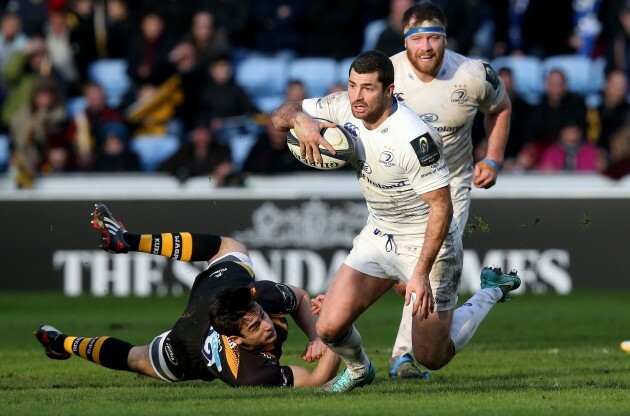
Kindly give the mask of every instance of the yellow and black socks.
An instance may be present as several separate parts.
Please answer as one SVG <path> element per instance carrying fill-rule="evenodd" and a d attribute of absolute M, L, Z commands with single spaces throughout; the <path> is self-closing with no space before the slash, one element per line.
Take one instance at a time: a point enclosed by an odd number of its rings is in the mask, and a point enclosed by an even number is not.
<path fill-rule="evenodd" d="M 177 233 L 145 234 L 133 234 L 129 232 L 124 232 L 124 239 L 130 247 L 130 251 L 135 251 L 168 257 L 177 260 L 188 262 L 203 261 L 207 261 L 215 255 L 219 250 L 221 243 L 221 237 L 217 235 L 209 234 L 183 232 Z"/>
<path fill-rule="evenodd" d="M 127 342 L 111 337 L 104 336 L 91 338 L 61 335 L 54 341 L 53 350 L 64 351 L 76 355 L 110 369 L 131 371 L 128 365 L 128 355 L 133 346 Z"/>

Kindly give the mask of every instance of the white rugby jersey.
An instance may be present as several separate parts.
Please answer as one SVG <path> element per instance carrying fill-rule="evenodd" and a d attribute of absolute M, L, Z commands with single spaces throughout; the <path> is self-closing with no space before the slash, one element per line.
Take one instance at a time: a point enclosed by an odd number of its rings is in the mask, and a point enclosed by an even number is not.
<path fill-rule="evenodd" d="M 439 72 L 436 78 L 428 83 L 421 82 L 415 74 L 405 51 L 399 53 L 391 57 L 395 71 L 395 96 L 423 119 L 434 127 L 443 138 L 447 162 L 452 176 L 450 186 L 461 185 L 470 186 L 473 175 L 472 141 L 471 132 L 476 112 L 491 112 L 503 101 L 505 94 L 505 86 L 489 64 L 480 60 L 468 58 L 447 49 Z"/>
<path fill-rule="evenodd" d="M 302 107 L 303 111 L 313 117 L 325 118 L 342 126 L 355 138 L 355 156 L 351 162 L 359 181 L 369 212 L 368 223 L 385 234 L 423 236 L 428 222 L 429 206 L 420 199 L 419 195 L 447 186 L 449 182 L 449 171 L 443 155 L 443 144 L 439 134 L 404 105 L 395 101 L 392 113 L 379 127 L 373 130 L 368 130 L 360 119 L 353 117 L 347 92 L 338 92 L 319 99 L 308 99 L 303 101 Z"/>

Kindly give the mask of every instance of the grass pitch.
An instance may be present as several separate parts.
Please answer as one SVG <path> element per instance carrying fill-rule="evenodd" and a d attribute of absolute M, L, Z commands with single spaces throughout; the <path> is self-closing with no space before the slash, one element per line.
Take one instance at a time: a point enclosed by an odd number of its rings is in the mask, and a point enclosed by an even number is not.
<path fill-rule="evenodd" d="M 493 308 L 470 344 L 444 369 L 432 372 L 430 381 L 392 381 L 387 378 L 387 363 L 396 332 L 402 305 L 400 297 L 388 294 L 370 309 L 358 322 L 366 350 L 377 366 L 377 378 L 373 384 L 345 395 L 323 396 L 310 389 L 235 389 L 218 382 L 166 383 L 129 373 L 108 370 L 74 356 L 65 362 L 47 359 L 32 334 L 40 323 L 48 323 L 69 334 L 89 336 L 110 335 L 138 344 L 148 343 L 156 335 L 168 329 L 184 308 L 186 297 L 144 298 L 66 298 L 57 294 L 0 294 L 0 415 L 179 415 L 237 414 L 256 415 L 405 415 L 630 415 L 630 355 L 619 349 L 619 342 L 630 337 L 629 291 L 588 291 L 565 296 L 549 295 L 525 295 Z M 292 325 L 289 340 L 284 349 L 283 362 L 297 364 L 305 341 L 296 325 Z"/>

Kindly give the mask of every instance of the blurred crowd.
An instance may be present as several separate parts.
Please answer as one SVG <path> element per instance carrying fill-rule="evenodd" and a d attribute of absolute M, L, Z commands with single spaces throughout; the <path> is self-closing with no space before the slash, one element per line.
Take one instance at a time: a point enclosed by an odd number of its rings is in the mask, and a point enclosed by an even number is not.
<path fill-rule="evenodd" d="M 218 186 L 239 185 L 247 174 L 274 174 L 306 169 L 287 151 L 284 134 L 271 127 L 266 112 L 234 77 L 240 63 L 251 54 L 283 54 L 289 58 L 324 57 L 341 60 L 373 47 L 391 55 L 404 50 L 400 19 L 413 0 L 245 0 L 0 0 L 0 171 L 11 171 L 20 187 L 28 188 L 39 175 L 61 172 L 169 172 L 183 181 L 192 176 L 210 175 Z M 433 1 L 445 10 L 448 20 L 448 47 L 460 53 L 491 60 L 500 56 L 533 56 L 542 59 L 557 55 L 578 55 L 605 60 L 605 83 L 593 105 L 582 95 L 568 91 L 566 74 L 556 69 L 547 73 L 543 95 L 535 102 L 519 97 L 511 68 L 495 68 L 503 80 L 513 103 L 512 127 L 503 170 L 508 171 L 564 171 L 601 172 L 618 179 L 630 171 L 630 114 L 628 108 L 628 78 L 630 74 L 630 1 L 622 0 L 446 0 Z M 308 99 L 307 89 L 299 79 L 291 79 L 286 84 L 285 99 Z M 474 133 L 475 155 L 485 154 L 482 121 Z M 114 80 L 115 91 L 101 81 L 116 75 L 119 70 L 125 76 Z M 122 68 L 96 64 L 124 62 Z M 345 85 L 334 84 L 329 91 L 344 89 Z"/>

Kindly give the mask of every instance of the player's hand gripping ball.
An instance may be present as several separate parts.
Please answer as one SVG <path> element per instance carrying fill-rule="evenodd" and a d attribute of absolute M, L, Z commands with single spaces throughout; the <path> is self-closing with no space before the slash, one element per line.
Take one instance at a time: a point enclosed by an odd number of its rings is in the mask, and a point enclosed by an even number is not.
<path fill-rule="evenodd" d="M 321 145 L 319 147 L 322 158 L 322 163 L 315 161 L 311 164 L 307 158 L 302 157 L 300 153 L 300 144 L 294 129 L 290 129 L 287 135 L 287 144 L 290 151 L 299 161 L 308 166 L 322 170 L 333 170 L 341 168 L 347 165 L 353 157 L 355 152 L 355 145 L 353 137 L 342 127 L 338 125 L 333 128 L 323 128 L 320 133 L 322 137 L 330 143 L 335 150 L 337 154 L 332 154 Z"/>

